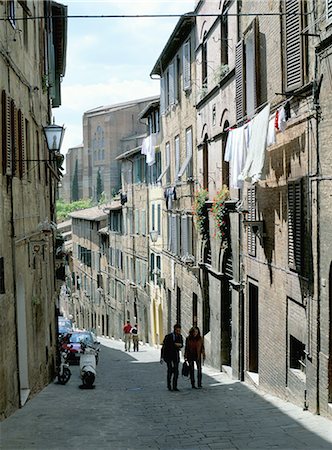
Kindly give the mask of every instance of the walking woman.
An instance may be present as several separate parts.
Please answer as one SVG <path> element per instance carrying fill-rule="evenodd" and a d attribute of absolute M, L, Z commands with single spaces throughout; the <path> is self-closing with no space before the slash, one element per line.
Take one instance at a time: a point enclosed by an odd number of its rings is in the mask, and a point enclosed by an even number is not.
<path fill-rule="evenodd" d="M 196 389 L 195 381 L 194 368 L 194 364 L 196 361 L 197 371 L 197 387 L 202 389 L 202 360 L 205 361 L 205 352 L 203 339 L 201 336 L 200 331 L 198 327 L 192 327 L 189 332 L 189 335 L 186 339 L 184 357 L 188 362 L 190 370 L 190 378 L 193 389 Z"/>

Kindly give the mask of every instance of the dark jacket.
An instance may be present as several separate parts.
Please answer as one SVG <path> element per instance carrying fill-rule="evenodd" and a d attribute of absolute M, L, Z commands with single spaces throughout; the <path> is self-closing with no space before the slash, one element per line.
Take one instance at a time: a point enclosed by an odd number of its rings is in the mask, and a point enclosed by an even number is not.
<path fill-rule="evenodd" d="M 181 350 L 179 349 L 183 347 L 183 339 L 182 335 L 176 335 L 173 333 L 171 333 L 165 336 L 161 350 L 161 358 L 166 362 L 174 361 L 179 363 L 180 359 L 179 352 Z M 179 343 L 182 345 L 178 347 L 174 344 Z"/>
<path fill-rule="evenodd" d="M 195 337 L 190 336 L 186 338 L 184 357 L 184 358 L 188 360 L 189 361 L 195 361 L 203 359 L 201 358 L 205 359 L 205 351 L 203 339 L 201 336 Z"/>

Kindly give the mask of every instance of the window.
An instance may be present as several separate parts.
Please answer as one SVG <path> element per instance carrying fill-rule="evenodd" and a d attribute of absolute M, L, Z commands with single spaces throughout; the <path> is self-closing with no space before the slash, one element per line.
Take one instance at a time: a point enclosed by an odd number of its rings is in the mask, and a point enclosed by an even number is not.
<path fill-rule="evenodd" d="M 208 67 L 207 62 L 207 49 L 206 32 L 205 32 L 202 44 L 202 63 L 201 61 L 202 68 L 201 66 L 202 74 L 202 88 L 207 87 L 207 81 L 208 83 L 207 75 L 207 71 Z"/>
<path fill-rule="evenodd" d="M 168 141 L 165 146 L 165 167 L 163 171 L 160 175 L 157 180 L 157 182 L 160 182 L 165 174 L 166 176 L 166 184 L 169 184 L 170 182 L 170 145 Z"/>
<path fill-rule="evenodd" d="M 203 187 L 204 189 L 208 189 L 209 187 L 209 153 L 208 146 L 207 137 L 205 137 L 202 150 L 203 154 Z"/>
<path fill-rule="evenodd" d="M 176 135 L 174 143 L 175 155 L 175 169 L 174 180 L 177 181 L 179 177 L 180 163 L 180 137 Z"/>
<path fill-rule="evenodd" d="M 161 79 L 161 91 L 160 110 L 161 114 L 165 114 L 166 110 L 175 103 L 175 96 L 176 92 L 175 87 L 175 65 L 173 61 L 164 73 Z"/>
<path fill-rule="evenodd" d="M 290 348 L 289 355 L 290 359 L 289 364 L 291 369 L 300 370 L 300 371 L 305 373 L 305 344 L 304 344 L 295 338 L 294 336 L 290 335 L 290 343 L 289 341 Z"/>
<path fill-rule="evenodd" d="M 305 53 L 307 48 L 305 36 L 301 34 L 302 30 L 306 25 L 305 17 L 303 13 L 305 13 L 305 3 L 300 0 L 286 0 L 285 5 L 285 16 L 284 20 L 285 36 L 285 64 L 284 68 L 285 72 L 285 91 L 291 91 L 303 85 L 305 76 L 304 72 L 306 55 Z"/>
<path fill-rule="evenodd" d="M 183 49 L 183 88 L 185 91 L 190 89 L 191 85 L 191 66 L 190 61 L 191 63 L 190 52 L 190 40 L 184 44 Z"/>
<path fill-rule="evenodd" d="M 4 258 L 2 257 L 0 257 L 0 294 L 4 294 L 5 292 L 5 281 L 4 264 Z"/>
<path fill-rule="evenodd" d="M 156 184 L 160 179 L 162 171 L 161 170 L 161 153 L 160 151 L 156 151 L 155 156 L 155 163 L 151 166 L 147 166 L 148 172 L 148 179 L 150 184 Z"/>
<path fill-rule="evenodd" d="M 193 233 L 192 232 L 192 226 L 193 222 L 192 220 L 192 216 L 186 215 L 182 215 L 181 218 L 181 256 L 185 256 L 192 255 L 193 251 L 192 238 Z"/>
<path fill-rule="evenodd" d="M 146 235 L 146 212 L 147 211 L 143 210 L 141 212 L 141 231 L 142 235 Z"/>
<path fill-rule="evenodd" d="M 152 253 L 150 255 L 150 280 L 153 281 L 154 281 L 154 277 L 155 261 L 155 255 L 156 254 Z"/>
<path fill-rule="evenodd" d="M 9 0 L 8 3 L 8 16 L 9 20 L 13 27 L 16 27 L 15 12 L 15 1 L 13 0 Z"/>
<path fill-rule="evenodd" d="M 151 207 L 151 229 L 152 231 L 155 230 L 155 204 L 153 203 Z"/>
<path fill-rule="evenodd" d="M 187 178 L 191 178 L 193 176 L 192 155 L 193 151 L 192 136 L 192 129 L 190 126 L 186 131 L 186 158 L 179 171 L 178 176 L 180 178 L 181 178 L 186 170 L 186 174 Z"/>
<path fill-rule="evenodd" d="M 145 155 L 139 155 L 134 158 L 133 163 L 134 183 L 144 183 L 146 180 L 146 168 Z"/>
<path fill-rule="evenodd" d="M 161 231 L 161 204 L 158 204 L 157 207 L 157 228 L 158 234 L 160 237 Z"/>
<path fill-rule="evenodd" d="M 121 233 L 122 231 L 122 211 L 120 210 L 118 211 L 112 211 L 110 212 L 109 221 L 109 227 L 110 231 L 115 232 Z"/>
<path fill-rule="evenodd" d="M 181 324 L 181 290 L 178 286 L 177 288 L 176 303 L 176 322 L 179 324 Z"/>
<path fill-rule="evenodd" d="M 177 56 L 175 60 L 176 62 L 176 69 L 175 88 L 175 99 L 177 103 L 180 103 L 181 97 L 181 61 L 179 56 Z"/>
<path fill-rule="evenodd" d="M 180 215 L 176 214 L 173 214 L 169 216 L 170 221 L 169 226 L 169 250 L 174 254 L 178 256 L 180 256 Z"/>
<path fill-rule="evenodd" d="M 257 188 L 253 187 L 252 188 L 248 188 L 247 192 L 248 214 L 248 221 L 255 221 L 256 219 L 256 189 Z M 247 246 L 248 254 L 252 256 L 256 256 L 256 236 L 254 232 L 252 230 L 251 226 L 247 226 Z"/>
<path fill-rule="evenodd" d="M 161 283 L 161 257 L 160 255 L 156 255 L 156 265 L 157 279 L 157 283 L 160 287 Z"/>
<path fill-rule="evenodd" d="M 228 17 L 227 12 L 224 12 L 222 16 L 221 23 L 221 65 L 227 65 L 228 63 Z"/>
<path fill-rule="evenodd" d="M 296 181 L 298 182 L 289 183 L 288 188 L 288 263 L 290 268 L 301 273 L 302 263 L 303 229 L 302 228 L 302 192 L 301 181 Z"/>
<path fill-rule="evenodd" d="M 139 222 L 140 211 L 139 209 L 135 209 L 135 234 L 140 234 L 140 220 Z"/>
<path fill-rule="evenodd" d="M 256 18 L 248 28 L 245 33 L 244 37 L 236 46 L 236 65 L 235 69 L 236 75 L 236 117 L 237 121 L 241 121 L 246 116 L 252 117 L 260 103 L 259 74 L 259 44 L 258 21 Z"/>

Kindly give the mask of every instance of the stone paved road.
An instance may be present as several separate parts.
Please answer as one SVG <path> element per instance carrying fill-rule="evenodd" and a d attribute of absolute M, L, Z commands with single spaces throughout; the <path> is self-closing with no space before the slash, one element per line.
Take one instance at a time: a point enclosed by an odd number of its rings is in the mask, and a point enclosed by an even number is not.
<path fill-rule="evenodd" d="M 143 345 L 138 353 L 125 353 L 121 342 L 101 338 L 103 346 L 97 375 L 96 386 L 94 390 L 81 390 L 78 367 L 72 367 L 72 379 L 64 386 L 52 383 L 21 409 L 0 424 L 0 450 L 16 449 L 61 450 L 67 449 L 92 450 L 152 449 L 169 450 L 193 449 L 332 449 L 332 422 L 270 396 L 263 396 L 242 383 L 231 380 L 226 375 L 207 367 L 203 368 L 203 390 L 192 390 L 188 380 L 180 378 L 179 384 L 180 392 L 169 392 L 166 388 L 166 366 L 159 363 L 159 350 Z"/>

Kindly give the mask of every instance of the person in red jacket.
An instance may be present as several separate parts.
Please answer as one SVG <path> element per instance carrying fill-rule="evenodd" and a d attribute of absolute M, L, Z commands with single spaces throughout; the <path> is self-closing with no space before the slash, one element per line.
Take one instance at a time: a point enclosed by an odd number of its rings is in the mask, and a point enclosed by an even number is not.
<path fill-rule="evenodd" d="M 196 389 L 195 382 L 194 368 L 194 364 L 196 361 L 197 371 L 197 380 L 198 388 L 202 388 L 202 363 L 205 359 L 205 352 L 203 339 L 201 336 L 200 331 L 198 327 L 192 327 L 189 332 L 189 335 L 186 339 L 184 355 L 184 359 L 188 361 L 189 365 L 190 377 L 193 390 Z"/>
<path fill-rule="evenodd" d="M 132 327 L 129 320 L 128 320 L 126 324 L 124 325 L 123 330 L 124 335 L 125 351 L 130 351 L 131 345 L 131 333 Z"/>

